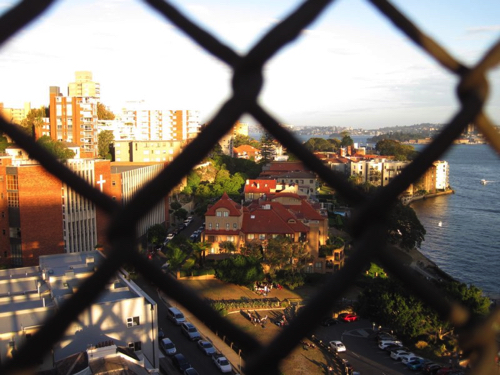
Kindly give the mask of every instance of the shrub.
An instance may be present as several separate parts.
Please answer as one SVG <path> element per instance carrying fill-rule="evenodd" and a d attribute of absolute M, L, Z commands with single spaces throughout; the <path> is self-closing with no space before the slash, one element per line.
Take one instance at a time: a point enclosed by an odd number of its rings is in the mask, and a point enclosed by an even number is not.
<path fill-rule="evenodd" d="M 297 272 L 293 272 L 285 270 L 280 270 L 275 274 L 275 279 L 279 284 L 287 286 L 290 290 L 294 290 L 297 287 L 304 285 L 305 281 L 305 277 L 303 273 Z"/>
<path fill-rule="evenodd" d="M 428 343 L 424 341 L 418 341 L 415 345 L 416 348 L 419 349 L 423 350 L 424 349 L 428 347 Z"/>

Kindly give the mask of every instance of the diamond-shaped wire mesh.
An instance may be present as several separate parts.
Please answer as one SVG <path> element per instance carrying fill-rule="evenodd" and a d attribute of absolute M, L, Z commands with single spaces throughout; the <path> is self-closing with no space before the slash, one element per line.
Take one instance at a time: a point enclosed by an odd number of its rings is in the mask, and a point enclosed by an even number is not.
<path fill-rule="evenodd" d="M 132 263 L 146 279 L 154 283 L 166 294 L 187 308 L 197 317 L 226 336 L 247 354 L 245 374 L 277 373 L 279 364 L 304 337 L 312 332 L 318 319 L 324 316 L 370 260 L 376 257 L 388 271 L 398 277 L 405 286 L 435 309 L 442 317 L 454 325 L 460 333 L 460 347 L 474 358 L 472 374 L 489 374 L 497 371 L 494 361 L 496 350 L 495 339 L 500 318 L 499 309 L 495 310 L 482 322 L 473 326 L 467 310 L 460 305 L 448 302 L 429 282 L 414 279 L 413 274 L 391 257 L 391 250 L 383 237 L 385 219 L 390 207 L 409 184 L 418 179 L 447 149 L 469 123 L 474 122 L 496 150 L 500 153 L 500 137 L 482 110 L 488 91 L 487 72 L 498 64 L 500 57 L 500 40 L 488 51 L 476 66 L 468 67 L 456 60 L 443 48 L 423 33 L 386 0 L 370 0 L 374 6 L 412 40 L 440 64 L 460 77 L 457 93 L 462 106 L 437 138 L 392 182 L 373 196 L 367 197 L 352 189 L 345 178 L 333 172 L 307 150 L 266 111 L 256 102 L 263 83 L 262 70 L 264 64 L 282 47 L 297 37 L 304 28 L 318 17 L 331 2 L 326 0 L 306 0 L 290 16 L 267 33 L 245 56 L 241 56 L 195 24 L 170 4 L 161 0 L 144 0 L 207 51 L 230 66 L 234 72 L 232 97 L 222 105 L 206 129 L 161 173 L 138 193 L 127 206 L 122 207 L 89 185 L 56 160 L 15 126 L 0 119 L 1 129 L 38 161 L 51 173 L 112 217 L 108 237 L 113 249 L 104 263 L 61 308 L 55 316 L 47 320 L 37 334 L 23 346 L 12 360 L 1 365 L 0 373 L 18 373 L 27 369 L 46 353 L 58 340 L 72 321 L 95 300 L 97 290 L 103 289 L 108 280 L 125 263 Z M 208 306 L 197 294 L 163 273 L 134 250 L 136 221 L 178 184 L 245 112 L 250 115 L 321 178 L 356 207 L 351 230 L 356 242 L 354 254 L 340 271 L 334 274 L 297 316 L 270 344 L 264 347 L 253 337 L 235 327 Z M 24 0 L 3 16 L 0 23 L 0 43 L 4 42 L 24 26 L 41 15 L 54 1 L 50 0 Z"/>

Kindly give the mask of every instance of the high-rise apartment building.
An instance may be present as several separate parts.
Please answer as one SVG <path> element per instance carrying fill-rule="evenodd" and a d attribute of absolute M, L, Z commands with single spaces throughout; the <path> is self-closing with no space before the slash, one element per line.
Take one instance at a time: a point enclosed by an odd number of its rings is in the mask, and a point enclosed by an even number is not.
<path fill-rule="evenodd" d="M 75 82 L 69 83 L 68 88 L 68 97 L 92 97 L 98 99 L 100 98 L 100 84 L 92 80 L 92 72 L 88 71 L 76 71 L 75 74 Z"/>
<path fill-rule="evenodd" d="M 17 124 L 21 124 L 22 120 L 24 120 L 30 111 L 31 109 L 31 102 L 25 102 L 23 108 L 10 108 L 4 107 L 3 103 L 0 103 L 0 112 L 6 121 Z"/>
<path fill-rule="evenodd" d="M 123 108 L 121 113 L 116 116 L 123 124 L 134 127 L 135 140 L 141 141 L 154 140 L 179 141 L 183 141 L 192 139 L 196 137 L 200 131 L 200 115 L 199 111 L 193 110 L 156 110 L 148 109 L 143 102 L 128 102 L 127 108 Z"/>
<path fill-rule="evenodd" d="M 94 158 L 97 154 L 98 150 L 97 143 L 97 99 L 90 97 L 63 97 L 58 87 L 51 86 L 50 89 L 50 135 L 53 140 L 77 144 L 80 148 L 80 156 L 83 158 Z"/>

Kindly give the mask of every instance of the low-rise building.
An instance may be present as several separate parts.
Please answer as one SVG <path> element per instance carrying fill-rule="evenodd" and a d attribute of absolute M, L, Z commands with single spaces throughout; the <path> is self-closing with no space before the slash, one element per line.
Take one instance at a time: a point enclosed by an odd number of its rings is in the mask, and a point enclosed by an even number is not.
<path fill-rule="evenodd" d="M 205 214 L 205 229 L 202 235 L 202 240 L 211 243 L 210 254 L 220 254 L 219 243 L 228 241 L 232 242 L 237 252 L 250 241 L 259 241 L 265 244 L 267 240 L 280 236 L 289 238 L 294 242 L 303 242 L 314 260 L 314 268 L 309 272 L 326 272 L 326 259 L 320 257 L 319 250 L 321 246 L 326 244 L 328 237 L 328 218 L 325 212 L 318 206 L 309 202 L 305 198 L 293 193 L 279 192 L 262 199 L 254 200 L 247 208 L 233 201 L 224 193 L 220 200 L 210 207 Z"/>
<path fill-rule="evenodd" d="M 137 141 L 125 141 L 113 141 L 111 148 L 111 152 L 114 161 L 121 162 L 171 162 L 180 154 L 185 143 L 184 141 L 171 141 L 159 140 Z"/>
<path fill-rule="evenodd" d="M 40 257 L 38 266 L 4 270 L 0 270 L 0 359 L 2 363 L 12 357 L 13 353 L 41 328 L 45 319 L 55 314 L 66 300 L 73 295 L 84 280 L 89 277 L 105 258 L 98 250 L 86 253 L 65 254 Z M 38 370 L 46 370 L 54 368 L 54 363 L 73 354 L 88 350 L 89 346 L 94 347 L 103 342 L 112 342 L 118 346 L 127 347 L 134 351 L 139 361 L 142 357 L 154 367 L 158 369 L 158 328 L 156 303 L 134 283 L 130 281 L 121 273 L 117 273 L 107 286 L 99 295 L 94 303 L 88 308 L 69 326 L 61 340 L 52 348 L 52 352 L 39 364 Z"/>

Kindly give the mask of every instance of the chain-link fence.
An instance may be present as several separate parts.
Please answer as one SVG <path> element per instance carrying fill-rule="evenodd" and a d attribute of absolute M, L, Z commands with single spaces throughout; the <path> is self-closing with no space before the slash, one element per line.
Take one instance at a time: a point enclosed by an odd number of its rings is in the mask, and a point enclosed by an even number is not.
<path fill-rule="evenodd" d="M 344 176 L 337 175 L 306 149 L 265 110 L 257 101 L 263 82 L 262 67 L 282 47 L 296 38 L 304 28 L 316 19 L 332 1 L 324 0 L 305 1 L 287 18 L 272 29 L 244 56 L 238 54 L 191 21 L 172 5 L 161 0 L 144 0 L 147 4 L 155 9 L 208 52 L 230 66 L 234 74 L 232 82 L 233 96 L 220 107 L 210 123 L 161 174 L 139 192 L 129 204 L 123 207 L 88 184 L 55 159 L 15 126 L 0 120 L 1 129 L 50 172 L 112 217 L 108 236 L 112 249 L 107 260 L 60 309 L 56 315 L 44 322 L 43 327 L 20 349 L 15 357 L 0 368 L 0 373 L 13 373 L 28 369 L 52 347 L 64 333 L 71 322 L 95 300 L 97 293 L 123 264 L 130 263 L 146 278 L 201 319 L 231 339 L 247 356 L 245 374 L 278 373 L 278 365 L 304 337 L 312 332 L 320 318 L 324 316 L 370 261 L 375 257 L 410 290 L 431 306 L 457 329 L 461 349 L 471 357 L 473 374 L 490 374 L 498 370 L 494 362 L 497 349 L 495 340 L 500 322 L 499 309 L 494 310 L 486 319 L 478 323 L 471 321 L 469 311 L 458 304 L 449 302 L 428 281 L 414 278 L 414 274 L 391 257 L 391 250 L 383 235 L 388 212 L 400 193 L 416 180 L 442 155 L 468 124 L 474 122 L 496 150 L 500 152 L 500 137 L 482 109 L 488 94 L 487 72 L 498 64 L 500 57 L 500 41 L 493 46 L 476 66 L 470 68 L 456 60 L 443 48 L 423 33 L 386 0 L 370 0 L 378 10 L 420 47 L 445 68 L 459 76 L 460 82 L 456 90 L 462 106 L 437 138 L 396 178 L 373 196 L 368 197 L 353 189 Z M 213 310 L 194 292 L 163 273 L 137 252 L 135 246 L 135 226 L 137 219 L 145 214 L 181 181 L 243 114 L 249 114 L 288 149 L 356 208 L 351 230 L 356 243 L 353 256 L 347 261 L 345 267 L 331 277 L 290 324 L 270 344 L 265 347 L 250 335 L 240 330 Z M 24 0 L 4 15 L 0 23 L 0 43 L 4 42 L 27 24 L 41 15 L 55 1 L 51 0 Z"/>

